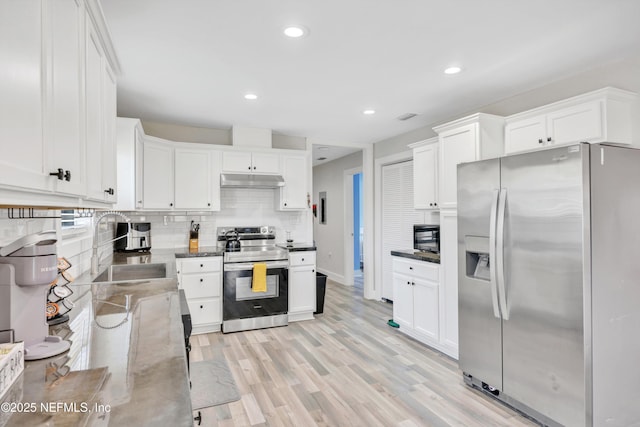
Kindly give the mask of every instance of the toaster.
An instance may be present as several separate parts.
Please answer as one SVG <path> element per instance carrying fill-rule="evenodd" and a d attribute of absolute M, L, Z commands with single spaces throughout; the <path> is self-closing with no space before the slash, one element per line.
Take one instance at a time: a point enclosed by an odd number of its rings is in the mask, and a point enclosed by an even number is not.
<path fill-rule="evenodd" d="M 114 243 L 114 250 L 118 252 L 124 252 L 147 251 L 151 250 L 151 224 L 148 222 L 118 222 L 116 229 L 116 239 Z"/>

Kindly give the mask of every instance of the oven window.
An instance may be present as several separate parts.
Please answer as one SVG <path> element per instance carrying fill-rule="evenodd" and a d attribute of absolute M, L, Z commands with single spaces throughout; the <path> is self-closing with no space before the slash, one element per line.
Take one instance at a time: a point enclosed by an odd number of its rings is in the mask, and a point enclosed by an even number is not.
<path fill-rule="evenodd" d="M 235 281 L 236 287 L 236 301 L 250 300 L 254 299 L 271 298 L 279 296 L 279 277 L 277 274 L 267 275 L 266 280 L 267 288 L 266 292 L 252 292 L 252 276 L 236 277 Z"/>

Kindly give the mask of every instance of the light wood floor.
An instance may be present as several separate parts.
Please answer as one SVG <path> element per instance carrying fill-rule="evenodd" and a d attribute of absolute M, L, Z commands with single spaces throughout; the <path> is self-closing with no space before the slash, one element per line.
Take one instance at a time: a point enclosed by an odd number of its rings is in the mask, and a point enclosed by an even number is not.
<path fill-rule="evenodd" d="M 506 407 L 465 386 L 455 361 L 405 336 L 385 324 L 392 316 L 391 304 L 362 300 L 362 289 L 347 287 L 328 281 L 324 312 L 311 321 L 293 323 L 284 327 L 227 334 L 215 333 L 192 337 L 192 361 L 211 359 L 214 348 L 222 348 L 242 397 L 239 401 L 201 410 L 203 426 L 416 426 L 535 426 L 532 422 Z"/>

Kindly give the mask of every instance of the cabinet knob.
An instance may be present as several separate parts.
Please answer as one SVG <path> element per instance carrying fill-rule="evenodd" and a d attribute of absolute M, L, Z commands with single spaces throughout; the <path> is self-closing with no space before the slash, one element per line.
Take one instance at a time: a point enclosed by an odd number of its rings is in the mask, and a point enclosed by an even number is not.
<path fill-rule="evenodd" d="M 203 282 L 203 278 L 200 278 L 200 282 L 202 283 Z"/>
<path fill-rule="evenodd" d="M 211 203 L 207 203 L 207 206 L 211 206 Z"/>
<path fill-rule="evenodd" d="M 57 171 L 58 172 L 52 172 L 48 174 L 51 176 L 56 176 L 58 180 L 63 180 L 64 178 L 64 171 L 62 168 L 58 168 Z"/>
<path fill-rule="evenodd" d="M 415 284 L 414 282 L 411 283 L 413 287 Z"/>
<path fill-rule="evenodd" d="M 286 201 L 284 204 L 285 208 L 287 205 Z"/>
<path fill-rule="evenodd" d="M 306 260 L 303 258 L 300 260 L 304 262 Z"/>
<path fill-rule="evenodd" d="M 410 268 L 408 269 L 413 270 L 413 267 L 411 266 L 408 267 Z"/>
<path fill-rule="evenodd" d="M 64 179 L 69 182 L 71 181 L 71 172 L 70 170 L 66 170 L 64 175 Z"/>
<path fill-rule="evenodd" d="M 203 268 L 203 264 L 200 264 L 200 267 Z"/>
<path fill-rule="evenodd" d="M 200 309 L 203 309 L 204 308 L 203 305 L 200 305 Z"/>
<path fill-rule="evenodd" d="M 170 203 L 171 208 L 173 205 L 173 203 Z"/>
<path fill-rule="evenodd" d="M 433 206 L 433 203 L 428 204 L 431 206 Z"/>
<path fill-rule="evenodd" d="M 312 269 L 312 273 L 315 272 L 315 269 Z"/>
<path fill-rule="evenodd" d="M 541 144 L 543 143 L 543 139 L 538 139 L 538 143 Z"/>
<path fill-rule="evenodd" d="M 437 202 L 434 202 L 434 207 L 437 207 L 438 206 Z"/>
<path fill-rule="evenodd" d="M 255 167 L 254 165 L 253 170 L 256 170 L 256 166 Z"/>
<path fill-rule="evenodd" d="M 551 142 L 552 140 L 552 138 L 551 137 L 547 137 L 547 142 Z"/>
<path fill-rule="evenodd" d="M 251 170 L 251 166 L 250 167 L 249 165 L 248 170 Z"/>
<path fill-rule="evenodd" d="M 411 282 L 407 281 L 407 284 L 410 285 L 410 283 Z"/>
<path fill-rule="evenodd" d="M 104 192 L 110 195 L 113 195 L 115 191 L 114 190 L 113 188 L 109 188 L 105 190 L 104 191 Z"/>

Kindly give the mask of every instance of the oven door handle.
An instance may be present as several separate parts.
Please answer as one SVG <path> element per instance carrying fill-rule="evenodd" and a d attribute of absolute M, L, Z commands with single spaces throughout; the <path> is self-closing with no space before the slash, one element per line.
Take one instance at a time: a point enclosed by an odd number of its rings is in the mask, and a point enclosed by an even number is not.
<path fill-rule="evenodd" d="M 224 271 L 249 271 L 253 270 L 254 262 L 248 263 L 225 263 L 223 267 L 224 267 Z M 267 269 L 280 268 L 288 268 L 288 261 L 281 261 L 279 262 L 266 262 Z"/>

